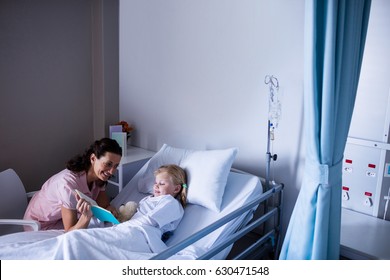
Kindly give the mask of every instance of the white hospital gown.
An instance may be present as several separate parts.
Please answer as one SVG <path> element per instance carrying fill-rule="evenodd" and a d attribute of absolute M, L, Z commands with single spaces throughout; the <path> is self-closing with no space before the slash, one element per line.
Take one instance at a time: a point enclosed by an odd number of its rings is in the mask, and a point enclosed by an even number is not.
<path fill-rule="evenodd" d="M 137 211 L 131 219 L 129 223 L 140 225 L 146 225 L 154 227 L 160 229 L 161 233 L 175 230 L 184 214 L 184 211 L 179 201 L 174 198 L 170 195 L 156 196 L 158 197 L 150 196 L 146 197 L 139 202 L 139 206 Z"/>
<path fill-rule="evenodd" d="M 158 253 L 167 248 L 161 237 L 164 232 L 175 230 L 184 214 L 184 210 L 178 200 L 169 195 L 165 195 L 157 197 L 149 196 L 140 201 L 138 210 L 131 220 L 108 228 L 99 228 L 75 230 L 50 238 L 33 242 L 29 241 L 29 235 L 34 232 L 25 232 L 7 235 L 0 237 L 0 259 L 118 259 L 146 259 L 152 256 L 152 254 Z"/>

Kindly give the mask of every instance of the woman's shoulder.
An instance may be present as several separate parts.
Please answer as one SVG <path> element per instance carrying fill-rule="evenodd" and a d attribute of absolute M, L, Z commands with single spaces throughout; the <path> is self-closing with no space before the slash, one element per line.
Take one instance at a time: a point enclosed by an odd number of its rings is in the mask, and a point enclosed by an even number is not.
<path fill-rule="evenodd" d="M 85 177 L 85 173 L 79 173 L 71 171 L 67 169 L 65 169 L 61 171 L 52 176 L 48 181 L 50 183 L 58 182 L 71 183 L 75 183 L 79 181 L 83 176 L 84 175 Z"/>
<path fill-rule="evenodd" d="M 54 195 L 59 192 L 60 192 L 64 191 L 69 192 L 77 186 L 79 185 L 79 178 L 78 180 L 79 175 L 69 170 L 65 169 L 51 176 L 43 185 L 41 189 L 44 192 L 39 192 L 39 193 L 47 195 L 51 194 Z"/>

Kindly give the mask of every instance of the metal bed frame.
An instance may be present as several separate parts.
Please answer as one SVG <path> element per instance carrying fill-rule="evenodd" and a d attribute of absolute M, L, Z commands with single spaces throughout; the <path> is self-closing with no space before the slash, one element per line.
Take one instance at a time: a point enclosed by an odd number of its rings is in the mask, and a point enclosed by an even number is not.
<path fill-rule="evenodd" d="M 211 258 L 229 246 L 232 246 L 237 241 L 249 234 L 255 229 L 262 227 L 262 233 L 251 245 L 244 249 L 240 248 L 238 254 L 228 258 L 233 260 L 250 259 L 255 259 L 259 258 L 259 254 L 264 255 L 265 254 L 272 255 L 274 259 L 278 259 L 280 248 L 280 238 L 281 224 L 283 209 L 283 192 L 284 186 L 282 183 L 270 184 L 268 183 L 269 189 L 264 192 L 260 197 L 241 208 L 234 211 L 185 239 L 181 242 L 172 246 L 150 259 L 155 260 L 162 260 L 166 259 L 214 231 L 223 225 L 247 212 L 257 212 L 253 209 L 259 209 L 260 205 L 265 205 L 263 214 L 259 218 L 254 218 L 246 225 L 237 231 L 228 238 L 211 249 L 206 253 L 196 259 L 206 260 Z M 263 187 L 265 180 L 261 179 Z"/>

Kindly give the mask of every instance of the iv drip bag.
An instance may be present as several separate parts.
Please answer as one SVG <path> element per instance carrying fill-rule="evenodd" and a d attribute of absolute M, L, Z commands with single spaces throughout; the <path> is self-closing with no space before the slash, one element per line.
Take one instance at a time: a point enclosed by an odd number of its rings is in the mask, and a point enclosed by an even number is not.
<path fill-rule="evenodd" d="M 279 87 L 279 83 L 277 78 L 276 77 L 267 75 L 265 78 L 265 83 L 270 85 L 269 86 L 269 106 L 268 119 L 272 128 L 277 128 L 279 122 L 281 117 L 281 105 Z"/>

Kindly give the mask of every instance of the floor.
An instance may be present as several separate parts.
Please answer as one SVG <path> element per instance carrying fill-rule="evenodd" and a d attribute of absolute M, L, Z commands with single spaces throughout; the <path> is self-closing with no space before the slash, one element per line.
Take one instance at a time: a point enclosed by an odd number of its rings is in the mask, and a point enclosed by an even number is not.
<path fill-rule="evenodd" d="M 249 234 L 240 239 L 241 240 L 236 241 L 232 249 L 227 258 L 228 260 L 232 260 L 233 259 L 241 252 L 247 248 L 251 245 L 261 237 L 259 234 L 255 233 L 249 233 Z M 244 259 L 253 260 L 271 260 L 275 259 L 273 249 L 270 242 L 268 242 L 256 249 L 251 253 L 247 255 Z"/>

